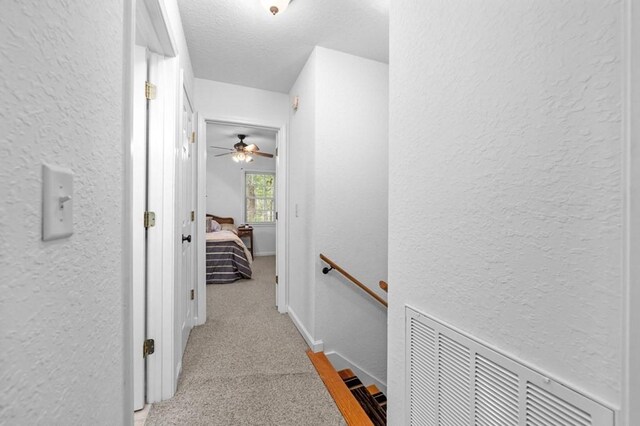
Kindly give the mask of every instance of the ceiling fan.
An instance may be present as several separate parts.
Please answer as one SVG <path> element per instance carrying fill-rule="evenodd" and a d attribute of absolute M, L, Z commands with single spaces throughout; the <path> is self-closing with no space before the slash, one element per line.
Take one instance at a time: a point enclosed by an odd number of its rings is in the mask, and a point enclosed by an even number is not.
<path fill-rule="evenodd" d="M 215 155 L 215 157 L 219 157 L 227 155 L 232 155 L 232 159 L 237 162 L 249 162 L 253 161 L 253 156 L 260 156 L 264 157 L 273 158 L 273 154 L 259 152 L 259 147 L 254 144 L 247 145 L 243 140 L 248 136 L 243 134 L 238 134 L 239 142 L 235 144 L 232 149 L 230 148 L 211 146 L 212 148 L 219 149 L 227 150 L 230 151 L 222 154 Z"/>

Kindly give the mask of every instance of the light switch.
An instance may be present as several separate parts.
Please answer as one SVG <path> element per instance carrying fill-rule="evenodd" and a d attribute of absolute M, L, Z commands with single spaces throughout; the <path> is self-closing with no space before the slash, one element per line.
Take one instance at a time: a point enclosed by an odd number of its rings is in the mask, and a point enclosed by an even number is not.
<path fill-rule="evenodd" d="M 73 175 L 72 171 L 61 167 L 43 164 L 43 207 L 42 240 L 46 241 L 68 237 L 73 234 Z"/>

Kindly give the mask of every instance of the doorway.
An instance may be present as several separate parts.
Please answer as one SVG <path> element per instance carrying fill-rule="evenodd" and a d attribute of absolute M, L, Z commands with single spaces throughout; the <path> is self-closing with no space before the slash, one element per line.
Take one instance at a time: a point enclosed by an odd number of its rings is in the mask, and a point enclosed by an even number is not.
<path fill-rule="evenodd" d="M 240 229 L 240 235 L 254 256 L 274 256 L 276 274 L 273 278 L 274 306 L 282 313 L 287 313 L 287 238 L 287 193 L 286 127 L 251 123 L 201 118 L 199 129 L 200 145 L 206 147 L 205 158 L 206 172 L 198 177 L 198 186 L 206 188 L 200 196 L 199 205 L 206 205 L 206 214 L 218 217 L 230 218 L 238 225 L 248 224 L 252 229 Z M 248 162 L 234 158 L 234 146 L 240 142 L 257 146 L 260 153 L 273 154 L 273 159 L 262 156 L 255 156 Z M 206 290 L 206 280 L 197 283 L 202 286 L 201 293 Z M 269 185 L 273 185 L 273 197 L 270 192 Z M 198 249 L 204 251 L 204 245 L 199 245 Z M 204 275 L 204 265 L 203 270 L 198 272 Z"/>

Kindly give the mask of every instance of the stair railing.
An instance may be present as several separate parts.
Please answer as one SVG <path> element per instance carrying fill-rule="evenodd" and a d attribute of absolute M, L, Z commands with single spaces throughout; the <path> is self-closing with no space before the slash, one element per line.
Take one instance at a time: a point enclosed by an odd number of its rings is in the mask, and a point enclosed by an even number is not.
<path fill-rule="evenodd" d="M 320 259 L 331 267 L 324 267 L 322 271 L 324 274 L 328 274 L 330 271 L 334 269 L 341 273 L 343 276 L 356 285 L 377 301 L 384 306 L 388 308 L 388 303 L 368 287 L 350 274 L 345 270 L 323 254 L 320 254 Z M 380 286 L 383 290 L 388 291 L 381 284 L 385 281 L 381 281 Z"/>

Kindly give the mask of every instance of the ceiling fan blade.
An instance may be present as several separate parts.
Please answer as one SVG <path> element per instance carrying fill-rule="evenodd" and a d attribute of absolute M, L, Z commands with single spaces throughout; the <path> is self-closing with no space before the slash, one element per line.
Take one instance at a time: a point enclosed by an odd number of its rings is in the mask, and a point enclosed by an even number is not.
<path fill-rule="evenodd" d="M 253 155 L 261 156 L 271 158 L 275 157 L 273 155 L 273 154 L 264 153 L 260 152 L 252 152 Z"/>
<path fill-rule="evenodd" d="M 229 152 L 227 153 L 220 154 L 213 156 L 215 157 L 219 157 L 233 154 L 233 152 Z"/>
<path fill-rule="evenodd" d="M 209 148 L 222 149 L 230 151 L 234 151 L 233 149 L 226 147 L 210 146 L 209 147 Z"/>
<path fill-rule="evenodd" d="M 248 151 L 252 152 L 255 151 L 259 151 L 259 147 L 255 144 L 251 144 L 243 148 L 246 150 L 244 151 Z"/>

